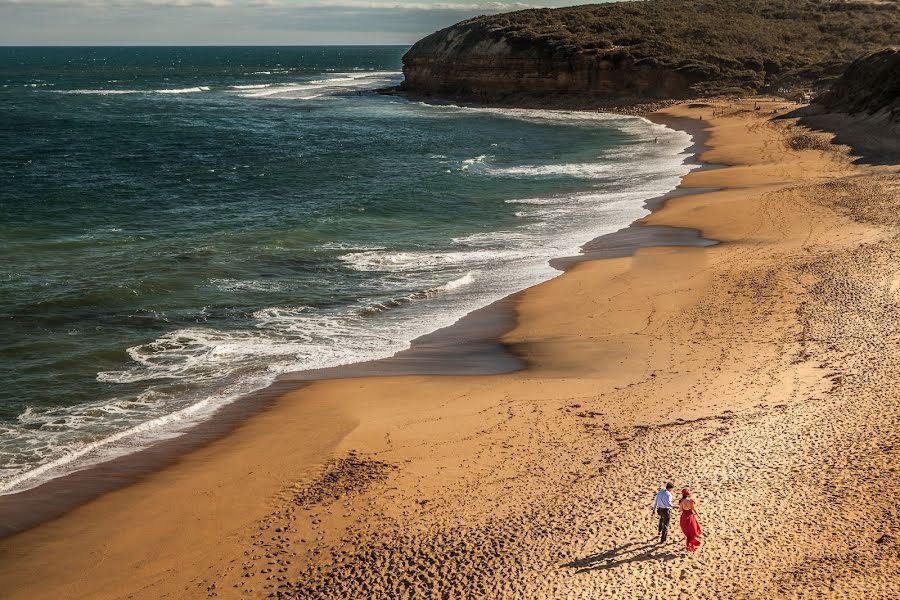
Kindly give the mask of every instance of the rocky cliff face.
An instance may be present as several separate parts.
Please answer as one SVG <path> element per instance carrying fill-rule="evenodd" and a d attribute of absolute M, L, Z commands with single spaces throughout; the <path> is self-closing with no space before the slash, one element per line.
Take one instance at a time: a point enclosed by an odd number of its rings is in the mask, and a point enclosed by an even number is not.
<path fill-rule="evenodd" d="M 895 165 L 900 161 L 900 48 L 892 47 L 868 54 L 853 62 L 840 77 L 834 81 L 829 91 L 815 99 L 812 104 L 789 115 L 801 117 L 800 123 L 808 127 L 834 133 L 833 143 L 850 146 L 860 162 Z"/>
<path fill-rule="evenodd" d="M 828 110 L 835 112 L 872 115 L 882 113 L 891 122 L 900 123 L 900 47 L 892 47 L 870 54 L 853 62 L 842 76 L 834 82 L 830 91 L 817 100 Z"/>
<path fill-rule="evenodd" d="M 562 101 L 573 103 L 600 98 L 612 101 L 682 98 L 690 96 L 690 86 L 699 79 L 683 72 L 628 60 L 618 60 L 595 53 L 557 51 L 542 44 L 530 45 L 512 42 L 501 35 L 483 30 L 477 22 L 450 28 L 429 36 L 414 46 L 404 58 L 404 90 L 418 95 L 499 104 L 518 104 L 543 101 L 558 104 Z"/>

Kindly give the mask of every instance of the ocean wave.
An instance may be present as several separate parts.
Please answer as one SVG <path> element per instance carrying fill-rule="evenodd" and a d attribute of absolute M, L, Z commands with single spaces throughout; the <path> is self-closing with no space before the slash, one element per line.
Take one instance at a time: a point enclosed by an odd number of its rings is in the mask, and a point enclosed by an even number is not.
<path fill-rule="evenodd" d="M 561 201 L 560 198 L 553 196 L 547 197 L 528 198 L 516 199 L 508 199 L 503 202 L 510 204 L 531 204 L 536 205 L 557 204 Z"/>
<path fill-rule="evenodd" d="M 647 121 L 641 117 L 611 113 L 589 111 L 542 109 L 474 107 L 463 106 L 450 103 L 444 104 L 432 104 L 420 101 L 414 104 L 438 111 L 476 113 L 490 114 L 502 117 L 542 122 L 551 121 L 555 123 L 571 123 L 583 125 L 585 122 L 616 121 L 631 119 Z"/>
<path fill-rule="evenodd" d="M 462 171 L 467 171 L 474 165 L 482 164 L 489 158 L 488 155 L 481 155 L 468 159 L 463 160 L 460 169 Z"/>
<path fill-rule="evenodd" d="M 516 211 L 514 215 L 519 218 L 547 218 L 554 217 L 569 216 L 572 212 L 569 207 L 562 206 L 558 206 L 554 208 L 538 208 L 527 210 Z"/>
<path fill-rule="evenodd" d="M 254 311 L 255 327 L 253 331 L 222 331 L 204 328 L 180 329 L 146 344 L 128 349 L 134 363 L 124 370 L 98 373 L 98 380 L 114 383 L 148 382 L 152 384 L 138 399 L 117 399 L 44 410 L 25 408 L 16 426 L 0 426 L 0 494 L 26 490 L 48 480 L 137 450 L 158 441 L 180 435 L 221 407 L 273 382 L 280 373 L 305 369 L 316 369 L 386 357 L 409 347 L 410 340 L 452 323 L 459 316 L 455 312 L 423 313 L 416 319 L 390 318 L 373 328 L 371 319 L 391 309 L 410 305 L 413 301 L 454 293 L 476 281 L 473 271 L 445 283 L 394 301 L 368 302 L 362 307 L 328 311 L 306 306 L 271 307 Z M 220 392 L 192 398 L 177 381 L 193 382 L 214 378 L 228 382 Z M 51 457 L 35 465 L 34 460 Z"/>
<path fill-rule="evenodd" d="M 42 410 L 27 407 L 18 417 L 18 427 L 5 427 L 0 430 L 0 456 L 4 465 L 0 482 L 0 494 L 27 490 L 60 475 L 77 471 L 135 451 L 157 441 L 181 435 L 191 426 L 202 421 L 223 405 L 235 400 L 252 389 L 259 389 L 274 380 L 270 374 L 262 378 L 249 378 L 216 394 L 192 401 L 173 411 L 172 397 L 152 389 L 145 391 L 137 399 L 115 400 Z M 14 459 L 24 454 L 48 455 L 54 458 L 35 466 Z M 19 441 L 27 437 L 27 444 L 24 448 Z"/>
<path fill-rule="evenodd" d="M 606 127 L 613 123 L 619 132 L 631 138 L 635 142 L 642 142 L 642 148 L 654 148 L 659 156 L 666 155 L 670 157 L 672 150 L 681 151 L 689 146 L 690 135 L 685 132 L 673 130 L 664 125 L 652 122 L 645 117 L 593 111 L 511 108 L 469 107 L 452 104 L 431 104 L 424 102 L 416 102 L 411 105 L 426 108 L 429 112 L 470 113 L 490 114 L 498 117 L 538 123 L 550 122 L 556 125 L 570 125 L 576 127 L 593 126 Z M 609 152 L 609 158 L 617 157 L 621 158 L 633 155 L 636 146 L 628 145 Z"/>
<path fill-rule="evenodd" d="M 504 167 L 492 167 L 486 170 L 491 175 L 501 177 L 570 177 L 586 179 L 594 179 L 609 176 L 622 167 L 595 163 L 571 163 L 569 164 L 534 165 L 524 165 Z"/>
<path fill-rule="evenodd" d="M 197 87 L 179 88 L 147 89 L 87 89 L 65 90 L 49 90 L 52 92 L 61 94 L 84 95 L 114 95 L 137 94 L 181 94 L 205 92 L 211 89 L 209 86 L 195 86 Z"/>
<path fill-rule="evenodd" d="M 377 72 L 362 71 L 356 73 L 348 74 L 334 73 L 334 77 L 303 82 L 267 84 L 266 89 L 243 91 L 240 95 L 246 98 L 257 98 L 274 97 L 286 99 L 312 99 L 321 97 L 325 95 L 344 93 L 352 89 L 372 87 L 376 85 L 383 85 L 391 79 L 400 76 L 399 72 Z"/>
<path fill-rule="evenodd" d="M 182 380 L 193 383 L 226 378 L 235 373 L 254 368 L 264 361 L 270 371 L 286 370 L 288 364 L 295 368 L 315 368 L 340 364 L 352 359 L 355 354 L 343 357 L 340 346 L 352 345 L 355 339 L 369 335 L 382 336 L 376 332 L 366 334 L 357 319 L 360 315 L 367 314 L 464 287 L 474 282 L 474 272 L 469 272 L 444 284 L 424 289 L 396 299 L 363 302 L 360 306 L 334 310 L 317 309 L 307 306 L 263 308 L 253 312 L 254 328 L 247 330 L 223 330 L 205 327 L 189 327 L 170 332 L 150 342 L 126 349 L 132 364 L 125 369 L 99 372 L 95 379 L 104 383 L 170 382 Z M 410 341 L 399 339 L 400 344 Z"/>
<path fill-rule="evenodd" d="M 383 313 L 389 310 L 401 307 L 417 301 L 430 299 L 440 294 L 451 292 L 467 287 L 475 282 L 475 272 L 471 271 L 444 284 L 433 287 L 397 298 L 371 303 L 357 311 L 359 315 L 368 317 Z"/>
<path fill-rule="evenodd" d="M 258 310 L 252 313 L 252 317 L 257 320 L 261 326 L 277 326 L 281 323 L 293 320 L 313 309 L 308 306 L 297 306 L 295 307 L 270 307 Z"/>
<path fill-rule="evenodd" d="M 329 251 L 333 250 L 344 251 L 370 251 L 385 250 L 384 246 L 357 244 L 349 242 L 326 242 L 319 245 L 317 249 Z"/>
<path fill-rule="evenodd" d="M 338 257 L 353 269 L 360 271 L 384 271 L 407 272 L 425 271 L 463 264 L 476 264 L 489 263 L 493 261 L 514 259 L 526 255 L 521 249 L 490 249 L 474 251 L 429 252 L 417 251 L 395 252 L 373 251 L 349 253 Z"/>
<path fill-rule="evenodd" d="M 153 90 L 154 93 L 163 94 L 177 94 L 196 93 L 208 91 L 211 89 L 207 86 L 197 86 L 195 87 L 179 88 L 165 89 L 161 89 Z"/>
<path fill-rule="evenodd" d="M 624 203 L 632 204 L 640 200 L 648 200 L 666 193 L 675 186 L 666 186 L 670 183 L 677 185 L 677 181 L 661 181 L 657 183 L 640 186 L 624 191 L 612 190 L 608 191 L 602 190 L 583 192 L 565 195 L 539 198 L 507 199 L 504 203 L 540 206 L 566 206 L 575 211 L 591 210 L 602 211 L 604 207 Z"/>
<path fill-rule="evenodd" d="M 254 84 L 237 84 L 228 86 L 227 90 L 242 97 L 253 98 L 275 97 L 293 99 L 315 99 L 326 95 L 339 94 L 354 89 L 372 87 L 387 84 L 391 79 L 399 77 L 401 73 L 386 71 L 361 71 L 352 73 L 334 73 L 332 77 L 302 82 L 286 82 L 282 83 L 270 82 Z M 47 90 L 55 93 L 66 94 L 98 95 L 153 94 L 174 95 L 199 93 L 211 91 L 211 87 L 206 85 L 179 88 L 141 89 L 95 89 Z M 262 71 L 251 73 L 255 75 L 270 74 L 276 71 Z M 28 84 L 35 86 L 53 84 Z"/>
<path fill-rule="evenodd" d="M 249 291 L 268 292 L 284 290 L 287 286 L 286 282 L 251 280 L 243 280 L 216 278 L 208 280 L 210 284 L 220 290 L 225 291 Z"/>
<path fill-rule="evenodd" d="M 50 90 L 51 92 L 60 94 L 83 95 L 115 95 L 134 94 L 147 93 L 147 90 L 125 90 L 103 89 L 81 89 L 79 90 Z"/>
<path fill-rule="evenodd" d="M 96 377 L 97 381 L 109 383 L 130 383 L 160 380 L 188 380 L 195 382 L 224 378 L 241 369 L 254 366 L 260 358 L 282 356 L 304 351 L 304 338 L 277 338 L 256 330 L 222 330 L 210 328 L 185 328 L 168 333 L 148 343 L 130 347 L 126 351 L 135 365 L 124 370 L 99 372 Z"/>
<path fill-rule="evenodd" d="M 441 286 L 438 289 L 442 291 L 447 291 L 456 290 L 470 285 L 475 282 L 475 273 L 471 271 L 464 275 Z"/>
<path fill-rule="evenodd" d="M 450 240 L 452 244 L 476 247 L 492 247 L 499 246 L 508 248 L 529 243 L 533 237 L 529 227 L 521 227 L 514 230 L 506 230 L 476 233 L 465 236 L 455 237 Z"/>

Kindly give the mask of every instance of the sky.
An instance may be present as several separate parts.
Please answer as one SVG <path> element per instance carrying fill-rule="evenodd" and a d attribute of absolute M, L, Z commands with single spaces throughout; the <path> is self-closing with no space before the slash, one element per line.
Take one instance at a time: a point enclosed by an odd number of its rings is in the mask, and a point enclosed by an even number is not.
<path fill-rule="evenodd" d="M 592 3 L 575 0 L 258 0 L 0 0 L 0 45 L 308 45 L 331 44 L 411 44 L 425 35 L 469 17 L 528 8 L 565 6 Z"/>

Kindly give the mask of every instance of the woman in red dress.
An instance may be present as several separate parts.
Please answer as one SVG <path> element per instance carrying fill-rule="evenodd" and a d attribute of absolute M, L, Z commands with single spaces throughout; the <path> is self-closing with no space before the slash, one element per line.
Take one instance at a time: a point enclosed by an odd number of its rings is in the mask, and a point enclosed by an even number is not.
<path fill-rule="evenodd" d="M 697 518 L 696 503 L 690 496 L 690 491 L 687 489 L 683 489 L 679 506 L 681 510 L 680 521 L 680 526 L 687 540 L 687 551 L 692 552 L 700 546 L 700 540 L 698 539 L 702 533 L 700 525 Z"/>

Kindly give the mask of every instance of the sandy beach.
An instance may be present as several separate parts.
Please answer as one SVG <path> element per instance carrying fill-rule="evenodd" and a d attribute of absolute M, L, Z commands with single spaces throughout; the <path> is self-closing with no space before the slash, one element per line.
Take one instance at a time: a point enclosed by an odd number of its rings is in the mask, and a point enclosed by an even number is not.
<path fill-rule="evenodd" d="M 503 375 L 371 377 L 315 381 L 284 395 L 223 438 L 181 457 L 175 464 L 0 543 L 0 596 L 11 599 L 264 597 L 327 598 L 892 598 L 900 587 L 899 475 L 900 359 L 895 348 L 900 320 L 899 212 L 900 184 L 896 166 L 855 164 L 848 148 L 828 144 L 829 134 L 805 130 L 783 115 L 796 106 L 768 99 L 677 104 L 656 116 L 701 120 L 710 134 L 702 160 L 728 167 L 691 172 L 682 185 L 705 193 L 679 195 L 644 220 L 644 224 L 696 229 L 719 245 L 642 248 L 632 256 L 586 261 L 516 297 L 516 324 L 501 340 L 528 368 Z M 678 526 L 667 545 L 655 545 L 654 493 L 667 478 L 694 493 L 704 534 L 699 552 L 687 554 Z"/>

